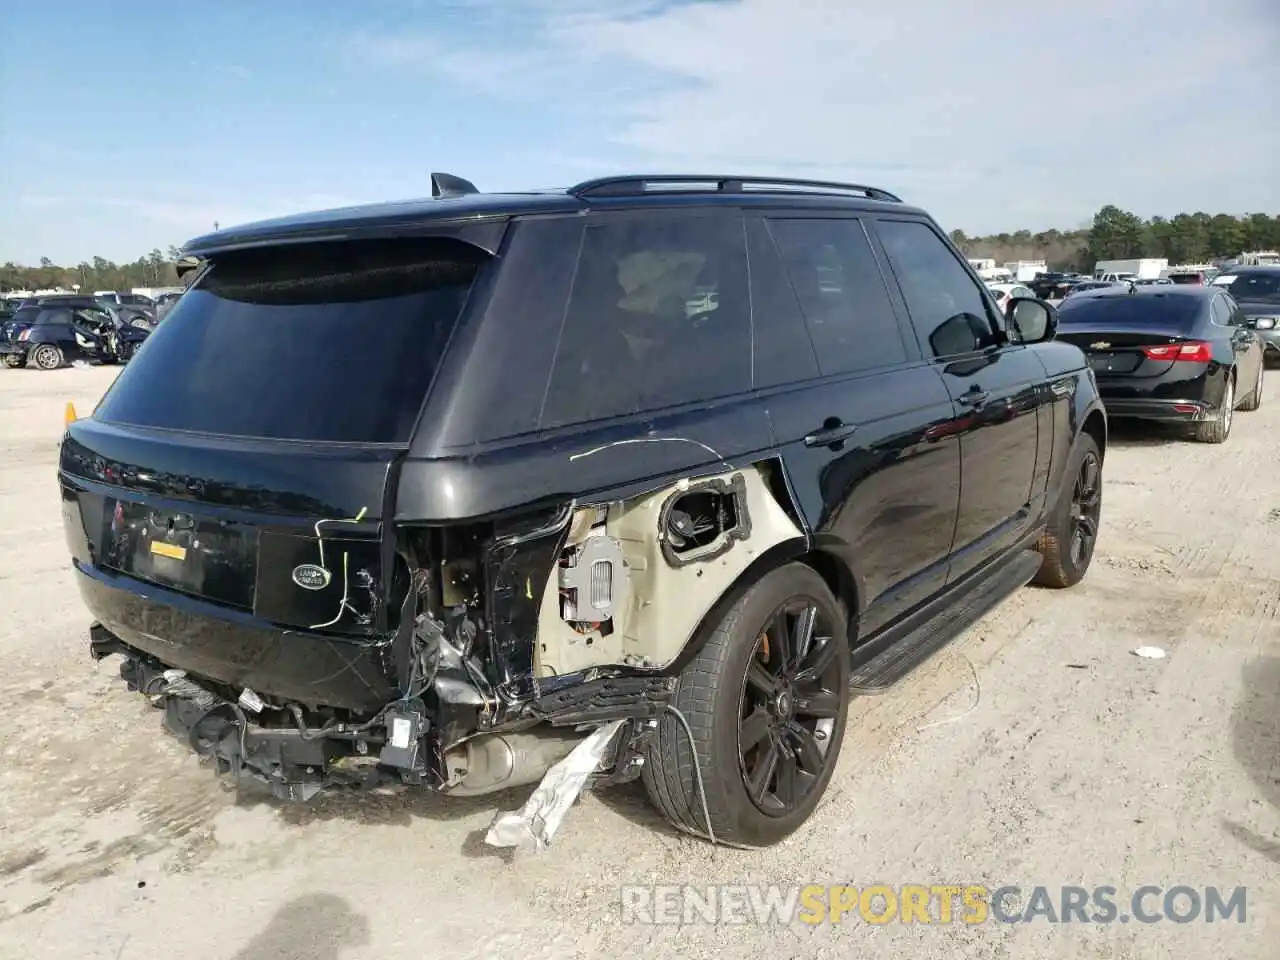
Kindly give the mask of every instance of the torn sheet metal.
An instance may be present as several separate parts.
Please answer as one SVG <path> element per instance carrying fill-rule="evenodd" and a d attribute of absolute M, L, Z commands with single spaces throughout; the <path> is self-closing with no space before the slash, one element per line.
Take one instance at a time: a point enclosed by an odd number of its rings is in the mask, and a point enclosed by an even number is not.
<path fill-rule="evenodd" d="M 488 845 L 498 847 L 517 847 L 531 845 L 539 851 L 549 845 L 568 811 L 585 787 L 588 777 L 595 773 L 609 753 L 610 745 L 625 721 L 619 719 L 595 729 L 562 760 L 550 767 L 537 788 L 520 810 L 499 815 L 489 829 L 485 841 Z"/>

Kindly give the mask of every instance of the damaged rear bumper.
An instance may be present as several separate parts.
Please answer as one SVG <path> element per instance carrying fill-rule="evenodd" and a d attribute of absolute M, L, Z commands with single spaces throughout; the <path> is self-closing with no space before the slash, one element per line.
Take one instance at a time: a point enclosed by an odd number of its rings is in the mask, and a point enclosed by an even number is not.
<path fill-rule="evenodd" d="M 305 803 L 324 791 L 412 785 L 455 796 L 477 796 L 536 783 L 554 765 L 569 755 L 590 729 L 609 721 L 619 727 L 594 782 L 621 782 L 638 776 L 641 750 L 655 718 L 669 700 L 671 681 L 665 678 L 599 678 L 568 684 L 526 705 L 501 728 L 473 733 L 457 743 L 444 740 L 438 716 L 421 697 L 391 699 L 369 716 L 326 708 L 315 710 L 261 696 L 247 688 L 235 688 L 173 666 L 128 643 L 99 622 L 90 627 L 90 656 L 95 660 L 121 655 L 120 676 L 130 690 L 144 695 L 163 715 L 164 728 L 213 765 L 217 775 L 266 786 L 277 800 Z"/>
<path fill-rule="evenodd" d="M 330 706 L 358 713 L 376 711 L 398 694 L 386 671 L 386 646 L 364 639 L 346 639 L 280 628 L 252 615 L 196 599 L 162 587 L 141 583 L 77 562 L 77 579 L 82 599 L 104 628 L 130 648 L 167 665 L 238 689 L 251 686 L 261 692 L 306 706 Z"/>

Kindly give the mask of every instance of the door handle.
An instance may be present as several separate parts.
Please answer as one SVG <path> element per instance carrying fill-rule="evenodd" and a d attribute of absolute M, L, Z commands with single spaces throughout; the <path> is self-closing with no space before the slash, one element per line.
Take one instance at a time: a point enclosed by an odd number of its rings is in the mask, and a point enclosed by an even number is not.
<path fill-rule="evenodd" d="M 956 402 L 964 406 L 977 408 L 985 404 L 990 399 L 990 392 L 972 389 L 960 395 L 956 398 Z"/>
<path fill-rule="evenodd" d="M 804 436 L 803 443 L 807 447 L 833 446 L 842 442 L 852 436 L 858 429 L 856 425 L 842 423 L 838 420 L 831 418 L 820 428 Z"/>

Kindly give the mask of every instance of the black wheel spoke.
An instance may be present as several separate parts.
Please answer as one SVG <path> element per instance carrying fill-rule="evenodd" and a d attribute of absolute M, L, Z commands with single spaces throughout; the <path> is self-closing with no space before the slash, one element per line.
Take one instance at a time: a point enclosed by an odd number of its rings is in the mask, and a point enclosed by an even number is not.
<path fill-rule="evenodd" d="M 774 674 L 780 676 L 784 675 L 788 670 L 794 652 L 792 646 L 792 639 L 785 608 L 777 613 L 768 630 L 769 641 L 771 645 L 770 649 L 769 664 Z"/>
<path fill-rule="evenodd" d="M 776 737 L 771 736 L 761 750 L 754 766 L 748 774 L 746 785 L 750 797 L 758 805 L 762 803 L 776 772 L 781 755 L 781 746 Z"/>
<path fill-rule="evenodd" d="M 747 678 L 748 685 L 764 698 L 772 697 L 775 687 L 775 678 L 757 661 L 753 660 L 748 669 Z"/>
<path fill-rule="evenodd" d="M 1077 519 L 1078 526 L 1081 533 L 1085 538 L 1092 539 L 1097 535 L 1097 524 L 1095 518 L 1085 513 Z"/>
<path fill-rule="evenodd" d="M 808 694 L 801 692 L 797 694 L 796 715 L 801 716 L 822 719 L 834 718 L 838 716 L 841 704 L 839 696 L 822 690 Z"/>
<path fill-rule="evenodd" d="M 834 662 L 837 651 L 831 638 L 816 638 L 815 643 L 802 663 L 796 677 L 796 683 L 810 682 L 824 676 Z"/>
<path fill-rule="evenodd" d="M 813 642 L 817 613 L 816 605 L 808 604 L 795 617 L 793 632 L 793 665 L 798 665 L 802 663 L 807 655 Z"/>
<path fill-rule="evenodd" d="M 771 719 L 767 709 L 763 706 L 759 706 L 740 723 L 739 746 L 741 751 L 745 752 L 755 747 L 769 735 L 771 730 Z"/>
<path fill-rule="evenodd" d="M 811 776 L 817 776 L 821 773 L 825 758 L 816 738 L 810 730 L 798 724 L 791 724 L 788 731 L 795 746 L 799 769 Z"/>
<path fill-rule="evenodd" d="M 774 792 L 777 799 L 783 806 L 790 807 L 800 800 L 805 792 L 801 782 L 799 764 L 794 754 L 782 747 L 779 752 L 776 787 Z"/>
<path fill-rule="evenodd" d="M 1090 455 L 1085 458 L 1081 469 L 1080 486 L 1082 499 L 1091 495 L 1098 489 L 1098 482 L 1099 466 L 1094 456 Z"/>

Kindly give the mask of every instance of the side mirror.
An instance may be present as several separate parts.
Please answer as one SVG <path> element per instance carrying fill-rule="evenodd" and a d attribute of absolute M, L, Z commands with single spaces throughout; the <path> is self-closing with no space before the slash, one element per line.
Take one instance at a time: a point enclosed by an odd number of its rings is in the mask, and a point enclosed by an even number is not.
<path fill-rule="evenodd" d="M 1006 306 L 1005 313 L 1010 330 L 1014 333 L 1018 342 L 1029 344 L 1052 340 L 1056 334 L 1058 323 L 1057 311 L 1052 305 L 1038 298 L 1017 297 L 1011 299 Z"/>

